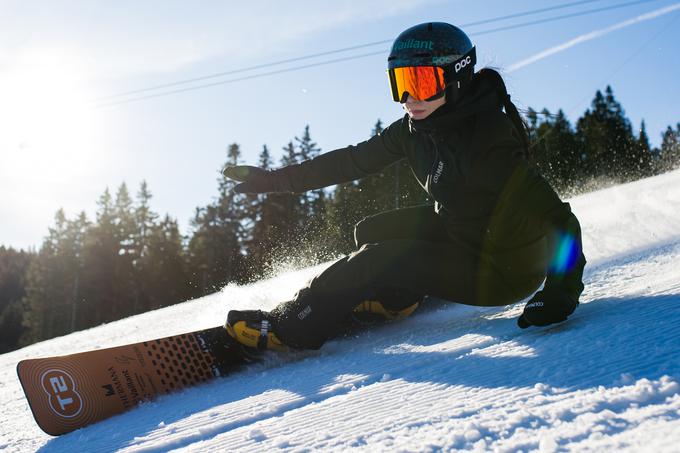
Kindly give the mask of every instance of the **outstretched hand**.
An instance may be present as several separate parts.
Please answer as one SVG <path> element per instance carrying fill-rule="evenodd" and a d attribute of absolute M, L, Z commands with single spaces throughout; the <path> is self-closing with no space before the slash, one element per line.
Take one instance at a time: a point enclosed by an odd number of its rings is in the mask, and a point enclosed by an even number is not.
<path fill-rule="evenodd" d="M 235 186 L 233 190 L 238 193 L 257 193 L 276 192 L 276 179 L 272 172 L 253 166 L 242 165 L 224 167 L 222 174 L 226 177 L 241 183 Z"/>
<path fill-rule="evenodd" d="M 534 295 L 527 303 L 524 308 L 523 314 L 519 317 L 517 322 L 519 327 L 523 329 L 532 326 L 543 326 L 564 321 L 575 309 L 579 302 L 559 287 L 545 288 Z"/>

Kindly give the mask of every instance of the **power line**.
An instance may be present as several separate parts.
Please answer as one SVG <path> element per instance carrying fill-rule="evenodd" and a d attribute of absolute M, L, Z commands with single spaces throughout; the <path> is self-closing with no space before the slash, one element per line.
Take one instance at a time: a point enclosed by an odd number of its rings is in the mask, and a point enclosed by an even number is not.
<path fill-rule="evenodd" d="M 180 93 L 191 91 L 278 74 L 289 72 L 377 55 L 384 54 L 386 50 L 351 56 L 299 66 L 256 74 L 179 89 L 129 98 L 132 95 L 209 79 L 283 64 L 372 46 L 392 42 L 392 40 L 384 40 L 365 44 L 279 61 L 225 72 L 208 76 L 200 77 L 114 95 L 99 99 L 94 101 L 93 108 L 100 108 L 107 107 Z M 601 8 L 528 22 L 477 32 L 469 33 L 473 36 L 511 30 L 553 21 L 576 17 L 639 4 L 653 2 L 659 0 L 637 0 L 637 1 Z M 529 11 L 519 14 L 524 15 L 534 14 L 536 12 Z M 505 20 L 507 16 L 488 20 Z M 550 8 L 566 7 L 566 4 Z M 127 99 L 115 100 L 120 97 L 128 97 Z M 588 3 L 587 1 L 568 4 Z"/>
<path fill-rule="evenodd" d="M 232 83 L 247 80 L 288 72 L 341 62 L 385 53 L 385 49 L 377 52 L 372 52 L 364 54 L 351 56 L 300 66 L 240 77 L 238 78 L 190 87 L 159 93 L 136 97 L 131 99 L 127 99 L 99 104 L 95 107 L 100 108 L 149 99 L 168 95 L 201 89 L 214 86 Z"/>
<path fill-rule="evenodd" d="M 390 42 L 390 40 L 384 40 L 328 51 L 267 63 L 213 74 L 155 86 L 142 89 L 134 90 L 108 96 L 97 99 L 96 101 L 103 101 L 114 98 L 119 97 L 176 86 L 189 83 L 211 79 L 264 68 L 295 62 L 303 60 L 316 58 L 329 55 L 373 46 Z M 363 55 L 356 57 L 360 59 Z M 242 78 L 237 80 L 244 80 Z"/>
<path fill-rule="evenodd" d="M 524 27 L 534 25 L 575 17 L 592 14 L 599 12 L 607 11 L 640 4 L 654 2 L 659 0 L 638 0 L 636 1 L 614 5 L 580 12 L 572 13 L 554 17 L 541 19 L 534 21 L 526 22 L 519 24 L 495 28 L 478 32 L 471 33 L 474 35 L 482 35 Z"/>
<path fill-rule="evenodd" d="M 480 25 L 489 23 L 508 19 L 521 17 L 555 10 L 562 9 L 577 5 L 596 2 L 602 0 L 584 0 L 575 2 L 557 5 L 550 7 L 545 8 L 526 11 L 521 13 L 517 13 L 509 15 L 497 17 L 492 19 L 470 22 L 466 24 L 462 24 L 461 27 L 472 26 Z"/>
<path fill-rule="evenodd" d="M 299 61 L 316 58 L 323 56 L 371 47 L 392 42 L 392 39 L 388 39 L 347 47 L 276 61 L 217 73 L 199 77 L 186 79 L 141 89 L 128 91 L 99 98 L 94 100 L 94 102 L 104 102 L 119 97 L 123 97 L 141 93 L 190 83 L 197 82 L 253 70 L 266 68 Z M 537 14 L 544 12 L 566 8 L 582 4 L 595 2 L 603 0 L 584 0 L 580 1 L 556 5 L 552 7 L 530 10 L 519 13 L 492 18 L 459 25 L 461 27 L 466 27 L 490 23 L 520 17 Z"/>

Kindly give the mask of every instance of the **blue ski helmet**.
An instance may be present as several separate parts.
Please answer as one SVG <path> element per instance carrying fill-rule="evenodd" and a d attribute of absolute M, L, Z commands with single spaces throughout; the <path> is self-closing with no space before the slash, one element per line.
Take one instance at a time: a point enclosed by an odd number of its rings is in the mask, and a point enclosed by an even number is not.
<path fill-rule="evenodd" d="M 442 68 L 444 79 L 441 85 L 446 91 L 447 99 L 452 102 L 458 99 L 471 80 L 476 62 L 476 55 L 475 48 L 468 36 L 459 27 L 443 22 L 429 22 L 416 25 L 402 32 L 394 41 L 388 59 L 388 71 L 393 98 L 396 102 L 403 102 L 405 98 L 404 88 L 415 85 L 408 83 L 404 84 L 398 68 L 419 67 L 429 67 Z"/>

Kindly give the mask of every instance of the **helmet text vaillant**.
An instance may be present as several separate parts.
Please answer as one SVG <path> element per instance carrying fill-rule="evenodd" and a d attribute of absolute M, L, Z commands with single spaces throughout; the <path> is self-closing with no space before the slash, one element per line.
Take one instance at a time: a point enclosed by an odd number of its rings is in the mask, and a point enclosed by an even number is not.
<path fill-rule="evenodd" d="M 432 51 L 433 49 L 434 42 L 430 40 L 424 41 L 426 40 L 420 40 L 411 39 L 404 41 L 398 41 L 394 43 L 394 50 L 413 49 L 426 49 Z"/>

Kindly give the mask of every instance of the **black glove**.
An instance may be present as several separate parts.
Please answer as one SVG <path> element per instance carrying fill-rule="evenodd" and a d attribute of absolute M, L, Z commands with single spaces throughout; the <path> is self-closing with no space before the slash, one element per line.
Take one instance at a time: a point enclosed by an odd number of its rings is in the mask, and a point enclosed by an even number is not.
<path fill-rule="evenodd" d="M 224 168 L 223 175 L 228 178 L 240 182 L 232 189 L 238 193 L 258 193 L 275 192 L 280 191 L 278 187 L 278 179 L 273 172 L 252 166 L 240 165 L 238 166 L 231 166 Z"/>
<path fill-rule="evenodd" d="M 517 323 L 519 327 L 523 329 L 532 326 L 543 326 L 564 321 L 575 309 L 578 304 L 578 300 L 570 295 L 562 289 L 558 287 L 547 287 L 535 294 L 527 303 L 524 308 L 523 314 L 519 317 Z"/>

